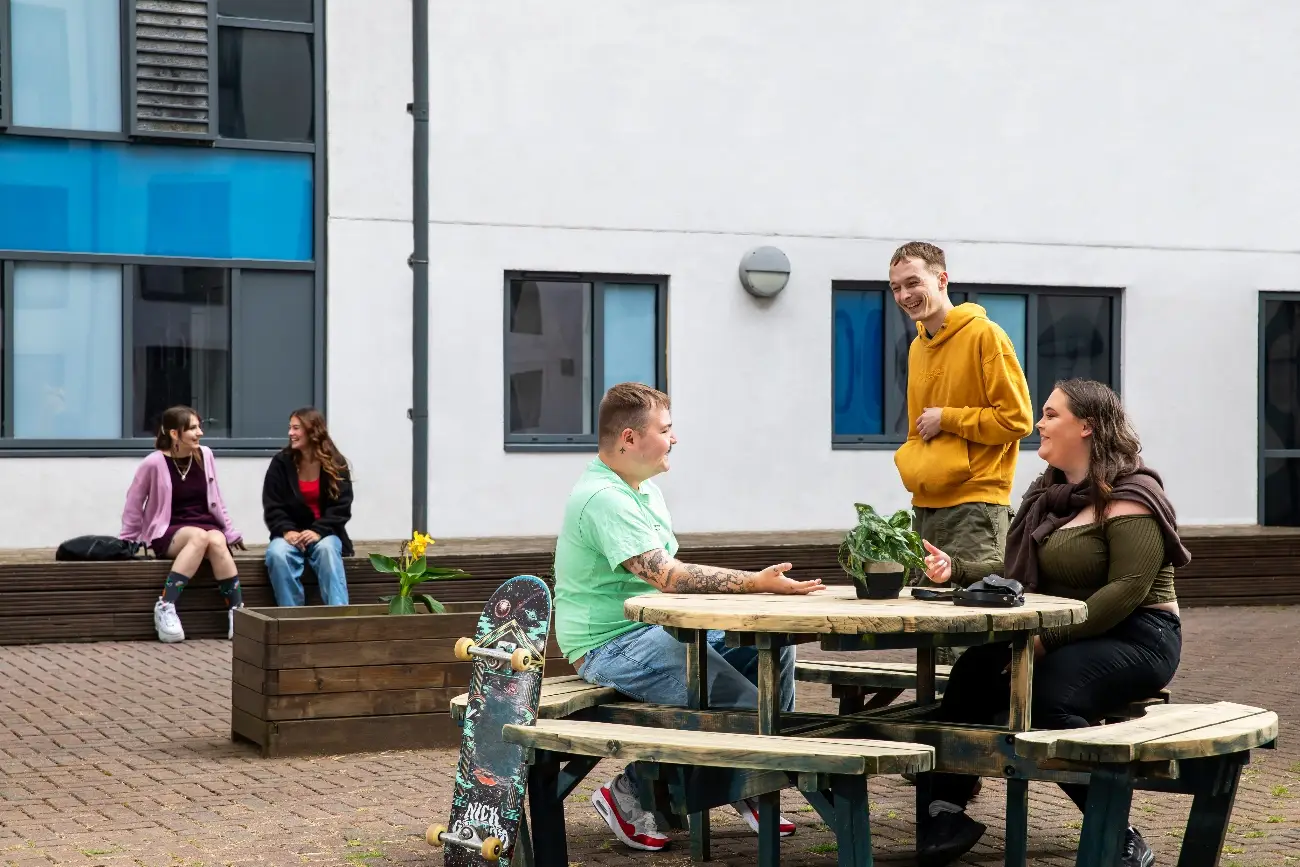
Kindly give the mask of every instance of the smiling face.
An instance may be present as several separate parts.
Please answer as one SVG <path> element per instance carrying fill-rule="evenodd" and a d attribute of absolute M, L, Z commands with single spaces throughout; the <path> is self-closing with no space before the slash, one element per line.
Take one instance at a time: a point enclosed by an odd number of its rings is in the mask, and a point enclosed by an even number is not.
<path fill-rule="evenodd" d="M 1093 429 L 1087 421 L 1076 416 L 1065 393 L 1059 388 L 1053 391 L 1044 404 L 1043 415 L 1037 425 L 1041 440 L 1037 454 L 1050 465 L 1067 473 L 1077 472 L 1081 466 L 1086 471 L 1090 458 Z"/>
<path fill-rule="evenodd" d="M 647 414 L 645 423 L 641 430 L 626 429 L 621 438 L 622 455 L 626 460 L 628 466 L 639 478 L 647 479 L 670 469 L 669 454 L 677 440 L 673 432 L 671 414 L 667 407 L 651 409 Z"/>
<path fill-rule="evenodd" d="M 933 333 L 942 322 L 944 316 L 951 307 L 947 294 L 948 276 L 945 271 L 936 271 L 919 258 L 906 257 L 890 266 L 889 277 L 890 287 L 895 301 L 914 322 L 925 322 L 928 332 Z"/>
<path fill-rule="evenodd" d="M 169 431 L 174 448 L 179 452 L 186 453 L 197 450 L 203 434 L 198 417 L 194 415 L 190 415 L 186 426 L 182 429 L 174 429 Z"/>
<path fill-rule="evenodd" d="M 308 444 L 307 436 L 305 426 L 297 416 L 293 416 L 290 420 L 288 432 L 289 445 L 292 449 L 300 451 Z"/>

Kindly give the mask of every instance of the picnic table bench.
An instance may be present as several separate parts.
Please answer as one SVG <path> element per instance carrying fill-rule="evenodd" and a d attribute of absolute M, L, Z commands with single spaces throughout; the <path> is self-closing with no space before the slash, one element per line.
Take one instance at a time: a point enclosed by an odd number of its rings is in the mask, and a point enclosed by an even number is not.
<path fill-rule="evenodd" d="M 905 691 L 918 689 L 917 663 L 908 662 L 889 662 L 861 660 L 825 659 L 812 661 L 796 661 L 795 680 L 831 685 L 832 697 L 838 699 L 840 715 L 846 715 L 865 710 L 872 710 L 888 706 Z M 1120 721 L 1141 716 L 1145 708 L 1157 704 L 1168 704 L 1172 696 L 1168 689 L 1161 689 L 1152 696 L 1110 709 L 1095 722 Z M 953 666 L 935 665 L 934 687 L 936 695 L 940 695 L 947 684 Z"/>
<path fill-rule="evenodd" d="M 1184 834 L 1177 867 L 1216 867 L 1220 858 L 1242 770 L 1253 748 L 1274 746 L 1278 733 L 1278 714 L 1263 709 L 1226 702 L 1206 704 L 1170 704 L 1147 707 L 1143 716 L 1124 722 L 1078 729 L 1032 731 L 1015 736 L 1016 755 L 1039 761 L 1064 761 L 1090 767 L 1090 787 L 1076 865 L 1118 864 L 1134 788 L 1194 795 Z"/>
<path fill-rule="evenodd" d="M 536 867 L 565 867 L 569 864 L 564 830 L 563 799 L 571 789 L 572 774 L 560 762 L 575 757 L 608 758 L 662 765 L 675 765 L 685 772 L 680 782 L 670 787 L 675 801 L 691 814 L 730 802 L 731 792 L 693 784 L 698 767 L 777 772 L 796 783 L 828 825 L 835 829 L 839 846 L 839 862 L 844 865 L 872 863 L 867 776 L 873 774 L 929 771 L 934 767 L 933 748 L 909 743 L 672 730 L 657 727 L 539 718 L 532 726 L 505 725 L 503 739 L 525 746 L 526 761 L 530 764 L 529 791 L 533 828 L 546 831 L 546 844 L 535 846 Z M 759 866 L 777 867 L 780 857 L 778 825 L 779 789 L 760 793 Z M 658 768 L 650 767 L 646 774 L 656 777 Z"/>

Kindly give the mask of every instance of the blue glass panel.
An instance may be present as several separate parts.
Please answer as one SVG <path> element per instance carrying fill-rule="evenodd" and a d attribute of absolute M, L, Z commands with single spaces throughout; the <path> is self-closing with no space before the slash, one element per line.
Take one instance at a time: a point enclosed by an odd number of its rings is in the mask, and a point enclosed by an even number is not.
<path fill-rule="evenodd" d="M 834 320 L 833 369 L 834 413 L 833 433 L 838 436 L 882 434 L 883 430 L 884 293 L 880 291 L 838 290 L 833 293 Z"/>
<path fill-rule="evenodd" d="M 13 371 L 14 435 L 19 438 L 119 438 L 122 433 L 122 268 L 115 266 L 69 264 L 17 263 L 14 272 L 14 348 Z"/>
<path fill-rule="evenodd" d="M 1022 370 L 1026 363 L 1025 351 L 1027 298 L 1025 295 L 1003 295 L 981 294 L 978 303 L 985 308 L 989 318 L 1003 328 L 1013 343 Z"/>
<path fill-rule="evenodd" d="M 60 129 L 120 132 L 122 123 L 119 29 L 120 25 L 119 3 L 108 0 L 11 0 L 13 105 L 13 125 Z"/>
<path fill-rule="evenodd" d="M 312 258 L 312 156 L 305 154 L 282 154 L 31 138 L 10 135 L 0 138 L 0 249 L 64 252 L 306 261 Z"/>
<path fill-rule="evenodd" d="M 642 284 L 606 284 L 604 298 L 604 377 L 603 390 L 622 382 L 638 382 L 658 388 L 656 350 L 658 339 L 657 286 Z"/>

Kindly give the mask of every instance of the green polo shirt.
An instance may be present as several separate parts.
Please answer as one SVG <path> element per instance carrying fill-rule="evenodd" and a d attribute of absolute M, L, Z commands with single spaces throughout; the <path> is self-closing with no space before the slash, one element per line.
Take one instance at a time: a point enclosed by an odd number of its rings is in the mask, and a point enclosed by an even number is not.
<path fill-rule="evenodd" d="M 660 489 L 650 481 L 642 482 L 639 491 L 634 490 L 598 458 L 590 463 L 570 493 L 555 553 L 554 623 L 557 643 L 570 663 L 616 637 L 643 626 L 625 617 L 623 603 L 633 596 L 656 591 L 654 587 L 620 565 L 631 557 L 662 547 L 672 557 L 679 547 L 672 531 L 669 513 Z"/>

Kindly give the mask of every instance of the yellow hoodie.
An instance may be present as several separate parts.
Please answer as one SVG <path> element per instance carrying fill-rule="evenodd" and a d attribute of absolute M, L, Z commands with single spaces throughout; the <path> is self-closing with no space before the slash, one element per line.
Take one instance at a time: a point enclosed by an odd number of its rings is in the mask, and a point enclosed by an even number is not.
<path fill-rule="evenodd" d="M 966 302 L 951 310 L 936 335 L 927 338 L 923 325 L 917 322 L 918 337 L 909 346 L 907 400 L 910 427 L 907 440 L 894 455 L 904 486 L 913 494 L 914 507 L 941 508 L 973 502 L 1009 505 L 1020 439 L 1032 431 L 1032 412 L 1028 386 L 1012 343 L 1003 329 L 988 319 L 984 307 Z M 942 407 L 941 432 L 928 442 L 921 438 L 916 427 L 916 420 L 929 407 Z"/>

